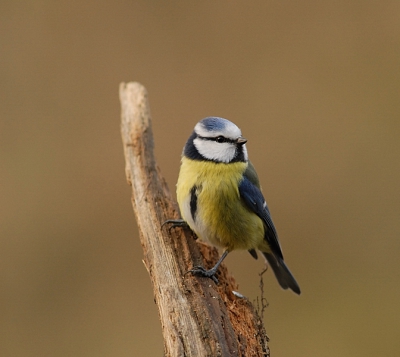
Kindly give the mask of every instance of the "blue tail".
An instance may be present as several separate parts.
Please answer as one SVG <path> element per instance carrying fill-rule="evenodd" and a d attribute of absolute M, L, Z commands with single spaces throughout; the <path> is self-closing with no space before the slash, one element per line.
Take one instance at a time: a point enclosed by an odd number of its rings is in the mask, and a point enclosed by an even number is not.
<path fill-rule="evenodd" d="M 267 260 L 273 271 L 280 285 L 284 290 L 289 288 L 295 293 L 300 295 L 301 292 L 298 284 L 288 268 L 281 257 L 277 257 L 270 253 L 263 253 L 263 254 Z"/>

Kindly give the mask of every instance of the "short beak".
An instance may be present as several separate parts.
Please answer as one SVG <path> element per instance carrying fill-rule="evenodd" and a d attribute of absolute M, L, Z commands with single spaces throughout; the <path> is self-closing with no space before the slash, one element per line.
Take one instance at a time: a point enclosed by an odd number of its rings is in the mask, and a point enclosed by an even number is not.
<path fill-rule="evenodd" d="M 236 140 L 237 144 L 242 145 L 246 143 L 247 141 L 248 140 L 243 137 L 240 137 Z"/>

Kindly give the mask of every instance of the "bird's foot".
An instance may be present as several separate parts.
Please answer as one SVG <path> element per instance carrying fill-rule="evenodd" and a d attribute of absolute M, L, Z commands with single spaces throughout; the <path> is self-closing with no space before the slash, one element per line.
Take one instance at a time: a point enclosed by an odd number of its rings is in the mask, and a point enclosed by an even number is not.
<path fill-rule="evenodd" d="M 217 271 L 217 269 L 213 269 L 206 270 L 204 267 L 200 266 L 196 266 L 187 272 L 186 274 L 189 273 L 200 276 L 206 277 L 211 279 L 217 284 L 219 283 L 217 277 L 215 276 Z"/>
<path fill-rule="evenodd" d="M 162 223 L 161 228 L 165 225 L 167 224 L 171 224 L 170 228 L 169 226 L 169 231 L 174 228 L 179 227 L 189 227 L 186 221 L 179 219 L 175 220 L 169 219 Z"/>

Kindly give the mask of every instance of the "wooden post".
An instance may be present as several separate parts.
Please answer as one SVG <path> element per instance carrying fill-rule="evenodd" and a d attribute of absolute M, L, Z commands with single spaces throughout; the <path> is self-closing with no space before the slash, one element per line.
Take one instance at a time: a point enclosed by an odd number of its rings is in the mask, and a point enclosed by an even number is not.
<path fill-rule="evenodd" d="M 120 84 L 121 118 L 121 129 L 126 165 L 125 169 L 128 183 L 132 188 L 132 205 L 137 222 L 144 254 L 144 262 L 152 283 L 156 303 L 158 307 L 164 341 L 165 356 L 187 357 L 218 356 L 269 356 L 268 339 L 261 320 L 253 306 L 247 299 L 238 297 L 231 292 L 237 289 L 237 284 L 223 264 L 220 269 L 218 286 L 210 279 L 184 274 L 195 265 L 210 267 L 218 260 L 218 251 L 205 244 L 197 243 L 190 229 L 161 227 L 165 220 L 179 218 L 178 210 L 156 163 L 153 151 L 154 145 L 149 107 L 146 90 L 140 83 L 132 82 Z"/>

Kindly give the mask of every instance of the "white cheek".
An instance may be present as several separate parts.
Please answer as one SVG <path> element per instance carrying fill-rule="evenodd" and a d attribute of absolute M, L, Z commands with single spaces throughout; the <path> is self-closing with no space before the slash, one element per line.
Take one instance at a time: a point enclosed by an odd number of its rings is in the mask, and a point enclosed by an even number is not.
<path fill-rule="evenodd" d="M 196 148 L 201 155 L 207 159 L 214 160 L 227 163 L 231 161 L 234 157 L 236 152 L 236 147 L 228 142 L 222 143 L 218 143 L 214 141 L 208 140 L 204 140 L 197 138 L 193 141 Z"/>

